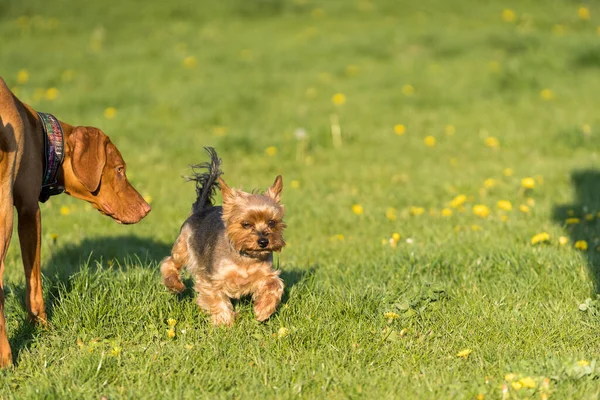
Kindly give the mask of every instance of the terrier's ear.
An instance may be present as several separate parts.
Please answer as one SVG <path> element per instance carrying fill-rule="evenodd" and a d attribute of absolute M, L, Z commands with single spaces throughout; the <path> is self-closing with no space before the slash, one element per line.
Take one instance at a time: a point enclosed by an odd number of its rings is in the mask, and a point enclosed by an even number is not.
<path fill-rule="evenodd" d="M 281 197 L 281 193 L 283 188 L 282 176 L 278 175 L 275 180 L 272 186 L 267 189 L 266 195 L 270 197 L 277 202 L 280 202 Z"/>
<path fill-rule="evenodd" d="M 223 201 L 224 203 L 229 202 L 231 201 L 234 196 L 234 192 L 233 191 L 220 176 L 218 180 L 220 188 L 222 193 Z"/>

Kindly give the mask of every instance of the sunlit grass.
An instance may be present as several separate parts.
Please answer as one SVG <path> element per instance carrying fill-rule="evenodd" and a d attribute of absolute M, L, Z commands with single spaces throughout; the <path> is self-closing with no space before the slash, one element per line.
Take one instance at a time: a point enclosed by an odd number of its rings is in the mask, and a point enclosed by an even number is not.
<path fill-rule="evenodd" d="M 2 76 L 22 100 L 69 123 L 99 126 L 116 142 L 128 164 L 129 178 L 154 208 L 140 224 L 120 227 L 84 203 L 63 195 L 42 205 L 44 282 L 50 322 L 49 329 L 32 328 L 25 322 L 24 281 L 16 233 L 6 261 L 7 322 L 17 368 L 0 372 L 0 398 L 163 398 L 230 397 L 385 398 L 583 398 L 595 395 L 600 374 L 599 303 L 594 294 L 600 289 L 600 199 L 598 94 L 600 90 L 597 9 L 590 5 L 563 2 L 385 1 L 303 1 L 144 2 L 143 9 L 134 3 L 107 1 L 79 5 L 49 1 L 9 2 L 0 13 Z M 241 315 L 233 329 L 217 329 L 197 310 L 191 289 L 176 298 L 161 285 L 156 265 L 168 252 L 193 202 L 194 188 L 183 179 L 192 164 L 205 161 L 202 146 L 214 146 L 222 158 L 227 183 L 247 189 L 268 187 L 276 174 L 283 174 L 288 246 L 277 260 L 287 287 L 282 308 L 265 324 L 254 322 L 249 301 L 235 304 Z"/>

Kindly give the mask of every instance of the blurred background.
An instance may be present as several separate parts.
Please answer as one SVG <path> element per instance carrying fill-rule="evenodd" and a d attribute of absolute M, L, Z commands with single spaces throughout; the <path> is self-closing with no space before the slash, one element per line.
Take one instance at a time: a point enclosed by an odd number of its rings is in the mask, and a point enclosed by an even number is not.
<path fill-rule="evenodd" d="M 331 247 L 354 242 L 334 259 L 380 253 L 382 244 L 398 245 L 392 236 L 418 239 L 415 244 L 423 247 L 462 243 L 471 247 L 492 240 L 513 243 L 516 229 L 526 240 L 539 229 L 560 229 L 552 221 L 553 206 L 572 201 L 571 170 L 596 166 L 599 142 L 593 139 L 598 119 L 595 102 L 600 85 L 600 29 L 591 4 L 568 1 L 481 2 L 475 1 L 442 2 L 268 0 L 207 2 L 178 1 L 138 3 L 111 1 L 83 3 L 64 0 L 19 2 L 10 0 L 0 3 L 2 75 L 19 99 L 72 124 L 94 125 L 103 129 L 122 150 L 132 182 L 152 203 L 154 210 L 139 226 L 118 227 L 82 203 L 61 195 L 43 206 L 45 246 L 77 243 L 87 238 L 112 234 L 134 234 L 169 243 L 187 214 L 195 192 L 181 177 L 189 172 L 188 165 L 204 161 L 203 146 L 214 146 L 224 160 L 225 178 L 234 186 L 265 189 L 280 172 L 285 178 L 284 202 L 288 208 L 290 257 L 302 263 L 329 256 Z M 531 178 L 535 189 L 521 186 L 522 178 Z M 451 202 L 458 196 L 466 196 L 455 208 Z M 499 200 L 509 201 L 510 206 L 496 207 Z M 474 207 L 484 205 L 482 218 Z"/>

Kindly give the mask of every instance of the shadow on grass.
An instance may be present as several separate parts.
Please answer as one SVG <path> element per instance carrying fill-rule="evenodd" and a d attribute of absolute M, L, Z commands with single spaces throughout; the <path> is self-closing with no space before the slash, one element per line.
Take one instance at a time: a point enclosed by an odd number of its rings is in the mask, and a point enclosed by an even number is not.
<path fill-rule="evenodd" d="M 70 277 L 81 269 L 82 265 L 88 264 L 89 268 L 93 270 L 101 265 L 123 270 L 132 265 L 148 268 L 156 268 L 161 259 L 169 254 L 172 245 L 155 241 L 151 239 L 129 235 L 123 236 L 86 239 L 77 245 L 66 245 L 51 252 L 50 260 L 41 267 L 44 276 L 45 302 L 48 322 L 51 323 L 53 310 L 58 297 L 60 287 L 70 291 Z M 30 346 L 39 328 L 25 322 L 20 324 L 17 330 L 10 339 L 15 362 L 18 362 L 19 353 Z M 25 299 L 25 285 L 13 287 L 16 298 Z"/>
<path fill-rule="evenodd" d="M 91 271 L 100 266 L 121 270 L 133 265 L 158 270 L 158 263 L 166 256 L 170 254 L 172 244 L 157 242 L 151 239 L 132 236 L 120 236 L 88 239 L 77 245 L 67 245 L 53 252 L 49 261 L 43 266 L 44 284 L 46 290 L 45 301 L 48 321 L 51 325 L 54 306 L 58 299 L 60 289 L 70 291 L 70 277 L 81 269 L 81 266 L 87 264 Z M 10 339 L 14 359 L 17 364 L 20 352 L 30 347 L 40 329 L 44 329 L 22 322 Z M 313 266 L 305 270 L 295 269 L 283 269 L 281 275 L 286 285 L 281 304 L 287 303 L 292 288 L 299 283 L 311 278 L 316 270 L 317 266 Z M 192 279 L 187 276 L 184 280 L 186 290 L 178 295 L 179 300 L 195 298 Z M 15 294 L 20 300 L 25 298 L 25 285 L 12 288 Z M 242 299 L 244 305 L 251 300 Z"/>
<path fill-rule="evenodd" d="M 600 253 L 597 251 L 600 247 L 600 218 L 598 213 L 600 212 L 600 171 L 594 170 L 585 170 L 572 173 L 571 178 L 576 194 L 576 200 L 571 204 L 555 206 L 553 217 L 556 222 L 564 226 L 570 236 L 571 243 L 574 244 L 579 241 L 583 241 L 587 244 L 588 248 L 585 252 L 587 259 L 589 272 L 594 282 L 595 293 L 600 293 Z"/>

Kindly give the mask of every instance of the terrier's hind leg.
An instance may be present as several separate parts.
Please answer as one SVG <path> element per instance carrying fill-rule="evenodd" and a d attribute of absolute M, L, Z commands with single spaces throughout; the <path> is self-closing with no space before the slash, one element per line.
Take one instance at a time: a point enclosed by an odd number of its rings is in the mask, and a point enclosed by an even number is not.
<path fill-rule="evenodd" d="M 185 290 L 185 286 L 181 279 L 180 273 L 181 268 L 187 264 L 189 259 L 189 255 L 187 243 L 189 236 L 189 230 L 184 227 L 174 244 L 171 252 L 171 256 L 164 258 L 161 262 L 160 269 L 164 285 L 173 292 L 179 293 Z"/>

